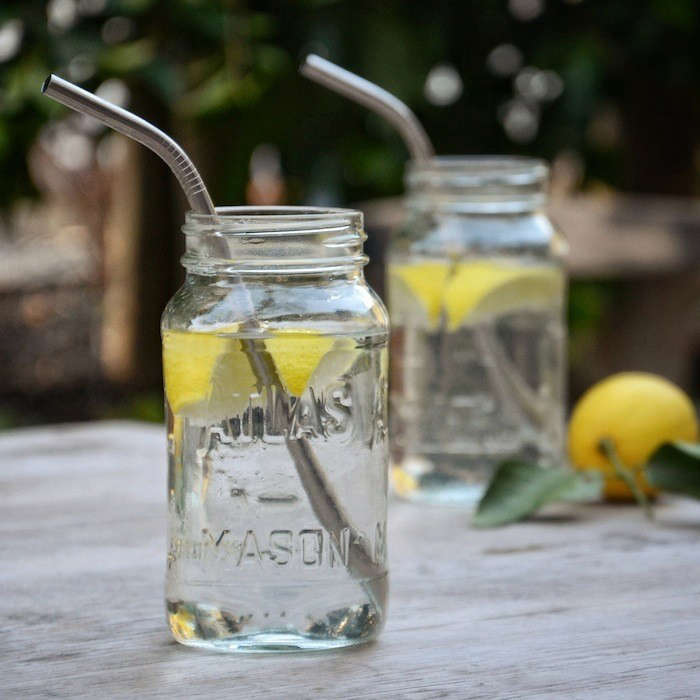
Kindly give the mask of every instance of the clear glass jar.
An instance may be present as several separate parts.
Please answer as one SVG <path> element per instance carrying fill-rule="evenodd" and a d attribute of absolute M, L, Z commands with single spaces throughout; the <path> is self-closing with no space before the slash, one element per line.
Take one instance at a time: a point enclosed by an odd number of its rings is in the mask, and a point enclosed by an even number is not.
<path fill-rule="evenodd" d="M 238 651 L 321 649 L 357 644 L 375 637 L 384 623 L 387 590 L 386 523 L 388 477 L 387 400 L 387 314 L 381 302 L 364 280 L 363 223 L 360 212 L 338 209 L 232 207 L 219 209 L 219 218 L 188 213 L 186 221 L 185 283 L 165 308 L 162 321 L 169 460 L 168 498 L 169 514 L 166 592 L 169 625 L 175 638 L 184 644 Z"/>
<path fill-rule="evenodd" d="M 516 157 L 438 157 L 423 163 L 412 162 L 407 170 L 406 221 L 393 237 L 388 256 L 389 306 L 392 324 L 391 417 L 393 484 L 398 494 L 409 499 L 444 503 L 473 504 L 481 495 L 495 466 L 506 458 L 519 458 L 557 465 L 563 457 L 565 365 L 565 240 L 544 214 L 548 168 L 543 161 Z"/>

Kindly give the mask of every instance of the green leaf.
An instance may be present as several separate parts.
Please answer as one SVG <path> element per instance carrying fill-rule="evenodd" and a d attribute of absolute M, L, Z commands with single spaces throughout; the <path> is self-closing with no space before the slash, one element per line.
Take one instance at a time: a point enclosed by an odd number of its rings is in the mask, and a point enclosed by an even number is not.
<path fill-rule="evenodd" d="M 603 488 L 603 477 L 601 473 L 595 472 L 589 472 L 588 474 L 574 473 L 572 478 L 561 490 L 557 495 L 555 500 L 571 502 L 589 502 L 601 499 Z"/>
<path fill-rule="evenodd" d="M 646 466 L 647 478 L 652 485 L 663 490 L 680 493 L 700 499 L 700 443 L 672 442 L 663 445 L 652 455 Z"/>
<path fill-rule="evenodd" d="M 142 14 L 148 10 L 155 2 L 155 0 L 118 0 L 115 11 L 130 14 Z"/>
<path fill-rule="evenodd" d="M 602 482 L 600 475 L 586 475 L 565 469 L 542 467 L 538 465 L 518 460 L 510 460 L 500 464 L 478 506 L 473 522 L 476 527 L 491 527 L 517 521 L 533 513 L 545 504 L 558 500 L 577 501 L 594 500 L 600 497 Z"/>

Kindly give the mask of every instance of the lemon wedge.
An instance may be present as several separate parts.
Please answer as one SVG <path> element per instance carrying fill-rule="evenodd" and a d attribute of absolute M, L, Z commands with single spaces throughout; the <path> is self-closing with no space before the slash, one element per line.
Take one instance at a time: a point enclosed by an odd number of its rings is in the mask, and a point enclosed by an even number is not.
<path fill-rule="evenodd" d="M 197 625 L 195 617 L 193 613 L 181 606 L 179 606 L 178 612 L 169 612 L 168 618 L 170 628 L 173 635 L 177 640 L 187 640 L 192 639 L 196 636 Z"/>
<path fill-rule="evenodd" d="M 399 496 L 406 497 L 418 488 L 418 480 L 413 476 L 401 468 L 396 466 L 391 469 L 392 484 L 395 491 Z"/>
<path fill-rule="evenodd" d="M 290 330 L 277 330 L 273 336 L 265 340 L 265 345 L 274 362 L 281 380 L 288 393 L 298 397 L 302 395 L 312 375 L 325 355 L 330 351 L 334 344 L 334 338 L 311 331 Z"/>
<path fill-rule="evenodd" d="M 210 333 L 170 330 L 163 333 L 163 359 L 165 392 L 172 412 L 194 418 L 200 417 L 219 418 L 234 416 L 245 410 L 251 393 L 255 392 L 257 381 L 246 355 L 242 348 L 240 340 Z"/>
<path fill-rule="evenodd" d="M 495 315 L 516 309 L 551 305 L 552 301 L 561 298 L 564 283 L 562 271 L 550 265 L 522 265 L 490 260 L 481 260 L 460 263 L 446 284 L 444 292 L 444 305 L 449 330 L 454 330 L 462 324 L 476 321 L 487 315 Z"/>
<path fill-rule="evenodd" d="M 405 313 L 400 315 L 415 316 L 415 308 L 410 308 L 418 301 L 430 325 L 435 326 L 438 322 L 441 314 L 445 284 L 452 266 L 446 262 L 422 262 L 413 264 L 389 265 L 389 283 L 390 307 L 394 313 L 403 309 Z"/>
<path fill-rule="evenodd" d="M 258 390 L 258 383 L 240 339 L 210 333 L 170 330 L 163 333 L 163 358 L 165 391 L 172 413 L 194 419 L 215 420 L 240 414 L 247 408 L 251 395 Z M 348 339 L 346 345 L 341 341 L 310 330 L 275 330 L 273 336 L 264 340 L 265 349 L 269 352 L 285 390 L 291 395 L 300 397 L 311 381 L 323 386 L 347 372 L 358 358 L 354 343 Z M 235 332 L 238 328 L 230 327 L 225 332 Z"/>
<path fill-rule="evenodd" d="M 392 314 L 398 320 L 416 315 L 416 306 L 422 309 L 429 326 L 435 328 L 443 311 L 446 317 L 448 330 L 452 331 L 465 323 L 471 323 L 489 314 L 494 315 L 518 308 L 550 305 L 554 299 L 561 298 L 564 282 L 563 273 L 556 267 L 549 265 L 527 265 L 498 260 L 483 259 L 457 263 L 439 262 L 426 262 L 402 265 L 390 265 L 389 270 L 389 291 Z"/>
<path fill-rule="evenodd" d="M 308 385 L 321 390 L 327 388 L 335 382 L 340 381 L 355 368 L 361 370 L 358 366 L 363 358 L 369 363 L 367 350 L 357 348 L 351 339 L 337 339 L 334 343 L 333 347 L 321 360 L 308 381 Z M 367 368 L 369 364 L 365 364 L 363 368 Z"/>

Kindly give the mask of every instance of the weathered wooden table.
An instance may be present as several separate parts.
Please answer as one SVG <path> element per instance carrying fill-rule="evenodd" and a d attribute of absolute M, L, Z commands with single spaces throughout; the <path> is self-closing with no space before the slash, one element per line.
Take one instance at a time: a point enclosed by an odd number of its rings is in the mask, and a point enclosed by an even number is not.
<path fill-rule="evenodd" d="M 529 522 L 496 530 L 474 531 L 465 512 L 392 503 L 389 530 L 392 589 L 388 626 L 376 644 L 323 654 L 233 655 L 213 654 L 181 647 L 172 641 L 164 621 L 163 600 L 165 497 L 164 435 L 160 428 L 122 423 L 24 430 L 0 435 L 0 698 L 54 697 L 323 698 L 696 698 L 700 696 L 700 503 L 675 498 L 660 505 L 656 524 L 647 523 L 635 507 L 560 506 Z"/>

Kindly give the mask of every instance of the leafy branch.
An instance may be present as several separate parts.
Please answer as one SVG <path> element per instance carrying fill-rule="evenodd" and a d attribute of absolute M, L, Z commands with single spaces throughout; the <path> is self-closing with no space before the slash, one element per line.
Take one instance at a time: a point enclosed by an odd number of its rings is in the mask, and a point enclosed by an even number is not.
<path fill-rule="evenodd" d="M 522 520 L 549 503 L 564 501 L 593 501 L 601 499 L 603 484 L 603 475 L 596 472 L 579 472 L 561 468 L 548 468 L 524 461 L 510 460 L 500 464 L 493 476 L 478 506 L 472 522 L 475 527 L 493 527 Z M 680 442 L 671 442 L 663 445 L 656 450 L 642 469 L 649 483 L 656 488 L 700 499 L 700 444 Z M 652 518 L 651 504 L 636 481 L 634 472 L 624 465 L 611 440 L 601 440 L 600 448 L 610 461 L 616 473 L 628 486 L 648 517 Z"/>

